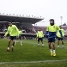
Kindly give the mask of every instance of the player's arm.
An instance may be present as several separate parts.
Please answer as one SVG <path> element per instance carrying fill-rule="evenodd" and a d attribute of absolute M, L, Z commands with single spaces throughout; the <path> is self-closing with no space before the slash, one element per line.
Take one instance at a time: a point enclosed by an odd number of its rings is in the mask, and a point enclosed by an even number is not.
<path fill-rule="evenodd" d="M 4 35 L 5 38 L 9 33 L 8 29 L 7 31 Z"/>
<path fill-rule="evenodd" d="M 21 30 L 21 35 L 23 33 Z"/>
<path fill-rule="evenodd" d="M 64 34 L 64 30 L 63 28 L 63 32 Z"/>
<path fill-rule="evenodd" d="M 59 31 L 61 35 L 62 38 L 62 31 L 60 29 Z"/>
<path fill-rule="evenodd" d="M 36 40 L 38 40 L 38 31 L 36 34 Z"/>
<path fill-rule="evenodd" d="M 63 38 L 65 34 L 65 33 L 64 29 L 62 30 L 63 34 Z"/>
<path fill-rule="evenodd" d="M 18 38 L 19 36 L 19 28 L 18 30 L 17 26 L 15 26 L 17 33 Z"/>
<path fill-rule="evenodd" d="M 60 28 L 58 27 L 60 26 L 57 26 L 57 31 L 58 29 L 62 38 L 62 32 Z"/>
<path fill-rule="evenodd" d="M 44 36 L 47 37 L 48 37 L 49 29 L 49 27 L 47 27 L 46 31 Z"/>
<path fill-rule="evenodd" d="M 42 34 L 44 38 L 44 34 L 42 30 Z"/>

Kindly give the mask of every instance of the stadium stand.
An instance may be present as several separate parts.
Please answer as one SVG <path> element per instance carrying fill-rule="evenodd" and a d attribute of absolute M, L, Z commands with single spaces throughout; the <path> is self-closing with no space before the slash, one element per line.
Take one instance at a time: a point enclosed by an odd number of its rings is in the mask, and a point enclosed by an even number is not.
<path fill-rule="evenodd" d="M 28 36 L 29 35 L 30 37 L 31 33 L 34 33 L 33 27 L 32 24 L 36 24 L 35 23 L 40 21 L 44 19 L 43 18 L 39 18 L 31 17 L 24 17 L 20 16 L 8 15 L 1 15 L 0 13 L 0 36 L 3 36 L 4 34 L 7 30 L 8 26 L 8 22 L 12 22 L 14 24 L 19 28 L 22 30 L 25 30 L 26 31 L 25 34 L 22 35 L 26 35 Z M 27 34 L 27 33 L 28 33 L 29 34 Z M 33 34 L 33 35 L 34 35 L 35 34 Z"/>
<path fill-rule="evenodd" d="M 46 32 L 46 28 L 48 27 L 37 26 L 33 26 L 36 32 L 37 31 L 40 29 L 45 33 Z M 67 26 L 62 26 L 62 28 L 63 28 L 65 32 L 65 36 L 67 36 Z"/>

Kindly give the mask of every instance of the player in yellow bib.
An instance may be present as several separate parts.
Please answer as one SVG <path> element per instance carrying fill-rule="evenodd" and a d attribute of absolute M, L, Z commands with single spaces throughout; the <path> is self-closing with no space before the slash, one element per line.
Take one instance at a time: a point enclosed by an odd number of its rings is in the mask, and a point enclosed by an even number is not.
<path fill-rule="evenodd" d="M 49 22 L 50 20 L 50 25 L 48 26 L 46 31 L 45 36 L 48 36 L 48 45 L 50 50 L 51 56 L 56 56 L 56 51 L 55 44 L 56 32 L 59 31 L 61 35 L 62 38 L 62 34 L 60 29 L 59 26 L 56 25 L 54 21 L 54 19 L 50 19 Z"/>
<path fill-rule="evenodd" d="M 61 39 L 62 43 L 62 48 L 64 48 L 64 40 L 63 42 L 64 34 L 64 30 L 60 25 L 60 29 L 62 33 L 62 38 L 60 33 L 61 32 L 57 31 L 57 35 L 58 43 L 58 47 L 61 47 L 59 46 L 60 42 Z"/>
<path fill-rule="evenodd" d="M 19 33 L 20 45 L 22 45 L 22 33 L 21 29 L 19 29 Z"/>
<path fill-rule="evenodd" d="M 16 38 L 17 35 L 19 38 L 19 31 L 16 25 L 13 25 L 12 22 L 9 22 L 8 24 L 9 26 L 7 31 L 4 36 L 5 38 L 9 33 L 10 39 L 8 43 L 8 46 L 7 51 L 11 50 L 10 49 L 10 45 L 11 41 L 13 41 L 12 48 L 12 52 L 14 50 L 14 46 Z"/>
<path fill-rule="evenodd" d="M 22 32 L 20 28 L 19 31 L 19 37 L 20 38 L 16 39 L 15 44 L 16 46 L 17 40 L 20 40 L 20 45 L 22 45 Z"/>
<path fill-rule="evenodd" d="M 38 45 L 39 47 L 40 40 L 42 42 L 42 46 L 44 46 L 43 40 L 44 34 L 42 30 L 40 29 L 37 33 Z"/>

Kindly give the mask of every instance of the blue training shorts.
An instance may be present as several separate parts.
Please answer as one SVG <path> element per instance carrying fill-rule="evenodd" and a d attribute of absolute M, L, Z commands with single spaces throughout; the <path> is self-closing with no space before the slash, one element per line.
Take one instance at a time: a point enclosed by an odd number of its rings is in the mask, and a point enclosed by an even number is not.
<path fill-rule="evenodd" d="M 53 38 L 48 38 L 48 42 L 55 42 L 55 37 Z"/>
<path fill-rule="evenodd" d="M 10 40 L 16 40 L 16 36 L 10 36 Z"/>

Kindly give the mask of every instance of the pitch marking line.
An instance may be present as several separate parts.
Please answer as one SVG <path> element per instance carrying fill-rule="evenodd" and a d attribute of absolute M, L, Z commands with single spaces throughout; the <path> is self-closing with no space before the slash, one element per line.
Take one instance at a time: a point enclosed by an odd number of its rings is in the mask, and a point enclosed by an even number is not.
<path fill-rule="evenodd" d="M 51 60 L 39 61 L 31 61 L 27 62 L 29 61 L 21 62 L 0 62 L 0 66 L 2 64 L 29 64 L 38 63 L 42 63 L 46 62 L 44 63 L 51 62 L 60 62 L 67 61 L 67 59 L 63 60 Z"/>

